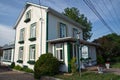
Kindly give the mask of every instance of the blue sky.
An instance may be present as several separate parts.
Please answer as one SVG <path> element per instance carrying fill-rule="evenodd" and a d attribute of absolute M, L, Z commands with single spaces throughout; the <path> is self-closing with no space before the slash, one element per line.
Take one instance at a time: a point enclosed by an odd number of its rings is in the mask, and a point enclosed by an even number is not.
<path fill-rule="evenodd" d="M 15 35 L 15 30 L 13 30 L 13 27 L 16 22 L 17 19 L 26 2 L 33 2 L 38 4 L 39 2 L 39 0 L 9 0 L 11 1 L 5 0 L 0 0 L 0 44 L 1 46 L 12 41 L 14 41 Z M 69 7 L 75 7 L 79 9 L 81 14 L 84 14 L 92 23 L 93 28 L 92 31 L 93 34 L 90 40 L 91 41 L 97 38 L 107 34 L 111 33 L 96 16 L 88 7 L 83 1 L 84 0 L 40 0 L 41 4 L 52 8 L 56 10 L 61 13 L 62 11 L 63 13 L 64 8 Z M 120 0 L 91 0 L 97 10 L 109 26 L 118 34 L 120 34 L 120 8 L 119 10 L 120 4 Z"/>

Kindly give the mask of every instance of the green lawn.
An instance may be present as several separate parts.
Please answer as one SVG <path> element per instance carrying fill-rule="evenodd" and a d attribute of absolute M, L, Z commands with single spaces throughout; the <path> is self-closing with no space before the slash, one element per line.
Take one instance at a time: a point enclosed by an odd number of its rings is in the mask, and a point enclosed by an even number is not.
<path fill-rule="evenodd" d="M 112 63 L 111 66 L 113 68 L 120 68 L 120 62 L 116 62 L 118 63 Z"/>
<path fill-rule="evenodd" d="M 71 75 L 72 76 L 68 75 L 70 76 L 62 75 L 56 75 L 55 77 L 65 80 L 120 80 L 120 76 L 113 74 L 107 73 L 101 74 L 90 72 L 86 72 L 82 73 L 82 75 L 80 78 L 79 74 Z"/>

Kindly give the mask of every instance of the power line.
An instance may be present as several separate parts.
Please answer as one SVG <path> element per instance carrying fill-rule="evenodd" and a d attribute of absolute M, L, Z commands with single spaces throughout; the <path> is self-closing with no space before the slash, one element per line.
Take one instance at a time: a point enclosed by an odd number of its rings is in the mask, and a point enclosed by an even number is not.
<path fill-rule="evenodd" d="M 95 1 L 93 1 L 93 4 L 97 5 L 95 6 L 98 7 L 98 8 L 102 13 L 104 16 L 104 18 L 105 16 L 107 20 L 108 18 L 108 22 L 111 23 L 112 23 L 112 22 L 110 18 L 112 17 L 108 17 L 106 13 L 104 12 L 103 7 L 103 5 L 101 9 L 100 5 Z M 111 25 L 116 26 L 115 22 L 114 24 Z M 119 33 L 118 29 L 116 29 L 118 33 Z M 100 2 L 99 1 L 99 3 L 100 3 Z M 96 30 L 95 29 L 95 31 L 96 31 Z"/>
<path fill-rule="evenodd" d="M 115 33 L 112 28 L 108 25 L 102 17 L 98 12 L 90 0 L 89 1 L 87 0 L 83 0 L 85 3 L 94 13 L 101 21 L 109 30 L 111 33 Z"/>
<path fill-rule="evenodd" d="M 108 11 L 111 17 L 112 18 L 113 18 L 116 24 L 115 28 L 116 27 L 119 25 L 116 20 L 113 16 L 107 5 L 104 0 L 100 0 L 104 2 L 103 3 L 105 7 Z"/>
<path fill-rule="evenodd" d="M 119 22 L 120 20 L 118 16 L 117 18 L 118 15 L 116 9 L 115 9 L 113 4 L 111 0 L 109 0 L 111 4 L 115 14 L 117 19 L 118 19 Z"/>

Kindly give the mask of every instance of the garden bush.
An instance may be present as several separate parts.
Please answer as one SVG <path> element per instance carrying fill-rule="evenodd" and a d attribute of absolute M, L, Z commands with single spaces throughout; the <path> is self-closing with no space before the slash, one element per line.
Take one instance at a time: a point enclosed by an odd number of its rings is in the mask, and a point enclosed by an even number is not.
<path fill-rule="evenodd" d="M 10 68 L 14 68 L 15 66 L 15 62 L 12 62 L 10 66 Z"/>
<path fill-rule="evenodd" d="M 58 61 L 59 60 L 54 57 L 53 56 L 51 53 L 47 53 L 40 56 L 40 57 L 36 62 L 34 68 L 34 77 L 38 79 L 42 76 L 47 76 L 45 75 L 50 76 L 57 74 L 59 71 L 60 62 Z"/>
<path fill-rule="evenodd" d="M 71 63 L 71 69 L 72 73 L 76 73 L 77 71 L 76 58 L 74 56 L 71 60 L 70 65 Z"/>
<path fill-rule="evenodd" d="M 22 67 L 18 65 L 14 67 L 14 69 L 19 70 L 21 71 L 22 69 Z"/>
<path fill-rule="evenodd" d="M 22 69 L 22 71 L 29 72 L 30 73 L 32 73 L 35 72 L 31 69 L 27 67 L 29 66 L 24 66 Z"/>
<path fill-rule="evenodd" d="M 35 72 L 31 69 L 27 67 L 29 66 L 26 66 L 22 67 L 18 65 L 13 68 L 20 71 L 30 72 L 28 73 L 32 73 Z"/>
<path fill-rule="evenodd" d="M 104 58 L 100 55 L 97 55 L 97 63 L 100 64 L 104 64 L 105 62 Z"/>

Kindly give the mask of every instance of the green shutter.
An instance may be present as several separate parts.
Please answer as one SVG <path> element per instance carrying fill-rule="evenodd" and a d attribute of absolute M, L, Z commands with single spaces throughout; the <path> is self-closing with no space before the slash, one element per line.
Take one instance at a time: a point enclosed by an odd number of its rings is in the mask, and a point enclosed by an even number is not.
<path fill-rule="evenodd" d="M 71 45 L 68 41 L 67 44 L 67 50 L 68 58 L 67 56 L 68 60 L 68 72 L 71 72 L 71 67 L 70 63 L 71 59 L 71 54 L 70 56 L 71 52 Z"/>
<path fill-rule="evenodd" d="M 48 13 L 47 11 L 46 20 L 46 53 L 48 53 L 48 41 L 47 43 L 48 37 Z"/>

